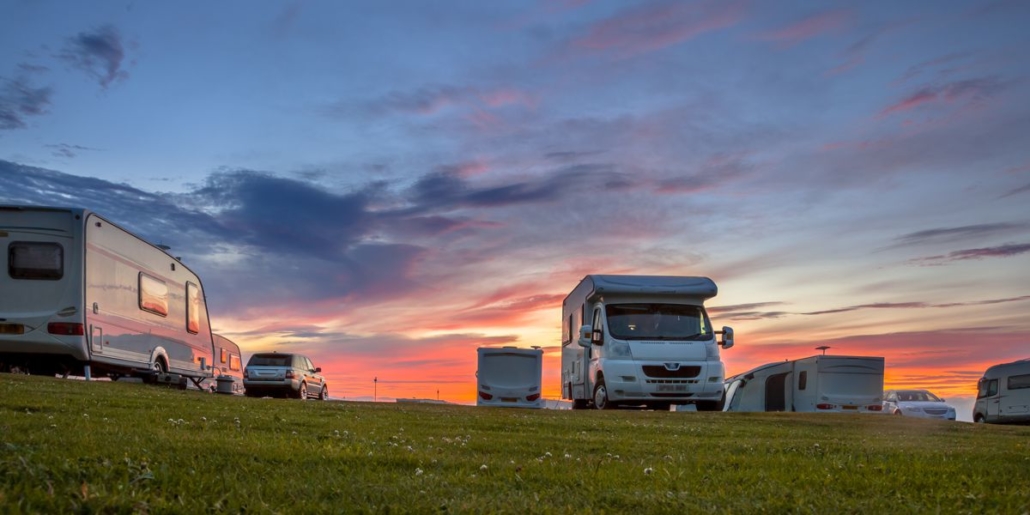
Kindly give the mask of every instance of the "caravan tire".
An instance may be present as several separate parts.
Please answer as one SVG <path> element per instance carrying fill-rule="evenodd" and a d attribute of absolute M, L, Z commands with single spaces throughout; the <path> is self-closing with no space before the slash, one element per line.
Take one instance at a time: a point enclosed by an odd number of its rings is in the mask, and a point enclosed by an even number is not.
<path fill-rule="evenodd" d="M 599 378 L 595 386 L 593 399 L 595 408 L 601 410 L 607 410 L 612 409 L 616 406 L 609 400 L 605 383 L 603 378 Z"/>

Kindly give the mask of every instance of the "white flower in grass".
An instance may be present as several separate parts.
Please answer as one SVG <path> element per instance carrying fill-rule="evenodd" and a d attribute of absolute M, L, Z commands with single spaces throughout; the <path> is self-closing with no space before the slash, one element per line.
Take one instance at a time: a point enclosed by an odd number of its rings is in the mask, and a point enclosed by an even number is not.
<path fill-rule="evenodd" d="M 416 476 L 420 476 L 423 475 L 423 470 L 420 468 L 416 468 L 415 473 Z"/>
<path fill-rule="evenodd" d="M 553 455 L 549 452 L 545 452 L 545 456 L 549 458 L 550 457 Z"/>
<path fill-rule="evenodd" d="M 653 473 L 653 469 L 651 467 L 647 467 L 643 471 L 645 475 L 650 475 Z"/>
<path fill-rule="evenodd" d="M 488 470 L 488 466 L 486 464 L 482 464 L 484 465 L 481 465 L 480 470 L 484 472 Z"/>
<path fill-rule="evenodd" d="M 571 459 L 572 457 L 569 453 L 565 453 L 564 456 L 565 459 Z"/>

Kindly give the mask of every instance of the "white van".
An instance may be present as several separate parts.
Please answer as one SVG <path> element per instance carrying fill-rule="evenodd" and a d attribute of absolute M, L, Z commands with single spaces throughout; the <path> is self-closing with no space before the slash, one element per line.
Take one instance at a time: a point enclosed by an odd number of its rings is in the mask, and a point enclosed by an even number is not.
<path fill-rule="evenodd" d="M 776 412 L 781 411 L 804 412 L 861 412 L 882 413 L 882 402 L 884 375 L 884 357 L 820 355 L 801 359 L 767 364 L 727 379 L 724 406 L 724 411 L 751 412 Z"/>
<path fill-rule="evenodd" d="M 978 392 L 973 414 L 973 422 L 1030 424 L 1030 358 L 1013 362 L 996 365 L 987 369 L 978 383 Z"/>
<path fill-rule="evenodd" d="M 562 323 L 562 398 L 572 401 L 573 410 L 591 407 L 602 409 L 633 405 L 668 410 L 672 404 L 694 404 L 698 410 L 716 410 L 723 391 L 724 367 L 720 357 L 720 347 L 729 348 L 734 344 L 732 328 L 714 329 L 703 306 L 704 301 L 717 295 L 716 285 L 711 279 L 702 277 L 603 275 L 587 275 L 563 302 Z M 722 341 L 716 342 L 716 333 L 723 336 Z"/>
<path fill-rule="evenodd" d="M 543 351 L 538 346 L 530 349 L 509 346 L 501 348 L 480 348 L 476 351 L 478 355 L 477 382 L 477 406 L 493 406 L 539 408 L 544 407 L 544 401 L 541 395 Z"/>
<path fill-rule="evenodd" d="M 205 298 L 199 277 L 173 256 L 86 209 L 27 206 L 0 206 L 0 272 L 0 362 L 5 370 L 26 370 L 33 374 L 105 374 L 115 379 L 129 375 L 184 385 L 188 377 L 199 387 L 203 380 L 212 376 L 213 344 Z"/>

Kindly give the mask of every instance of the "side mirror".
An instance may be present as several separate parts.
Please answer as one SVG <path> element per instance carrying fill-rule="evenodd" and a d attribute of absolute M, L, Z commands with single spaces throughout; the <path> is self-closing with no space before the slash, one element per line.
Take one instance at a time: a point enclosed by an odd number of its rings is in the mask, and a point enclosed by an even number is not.
<path fill-rule="evenodd" d="M 721 331 L 717 331 L 717 333 L 722 335 L 719 345 L 723 346 L 724 349 L 728 349 L 734 346 L 734 333 L 731 327 L 724 326 Z"/>
<path fill-rule="evenodd" d="M 591 342 L 592 334 L 593 330 L 591 325 L 583 325 L 580 329 L 580 336 L 577 342 L 580 346 L 587 348 L 591 347 Z"/>
<path fill-rule="evenodd" d="M 316 367 L 314 370 L 315 373 L 319 373 L 323 370 L 319 367 Z"/>

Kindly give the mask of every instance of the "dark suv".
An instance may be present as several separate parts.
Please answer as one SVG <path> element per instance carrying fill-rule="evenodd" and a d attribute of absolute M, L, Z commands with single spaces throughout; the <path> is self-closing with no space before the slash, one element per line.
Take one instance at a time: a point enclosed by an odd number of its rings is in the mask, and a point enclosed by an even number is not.
<path fill-rule="evenodd" d="M 304 399 L 313 397 L 322 400 L 328 400 L 328 388 L 320 368 L 315 367 L 307 357 L 299 354 L 281 353 L 259 353 L 251 356 L 244 370 L 243 382 L 247 397 L 278 396 L 284 395 Z"/>

